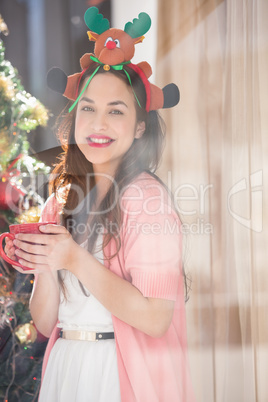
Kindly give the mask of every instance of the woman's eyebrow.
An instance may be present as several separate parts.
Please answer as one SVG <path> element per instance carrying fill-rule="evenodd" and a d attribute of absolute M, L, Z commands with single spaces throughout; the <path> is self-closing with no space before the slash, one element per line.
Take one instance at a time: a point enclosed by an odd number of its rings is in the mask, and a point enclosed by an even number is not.
<path fill-rule="evenodd" d="M 122 105 L 126 107 L 127 108 L 128 108 L 127 104 L 121 100 L 116 100 L 111 102 L 110 103 L 109 101 L 108 106 L 115 106 Z M 92 100 L 92 99 L 85 96 L 84 96 L 78 101 L 80 102 L 85 101 L 92 104 L 96 103 Z"/>
<path fill-rule="evenodd" d="M 88 102 L 89 103 L 94 103 L 94 101 L 93 100 L 89 98 L 84 96 L 85 97 L 82 97 L 79 101 L 79 102 L 84 101 Z"/>
<path fill-rule="evenodd" d="M 116 101 L 109 102 L 108 105 L 111 106 L 123 105 L 124 106 L 127 108 L 128 108 L 127 104 L 124 102 L 120 100 L 114 100 Z"/>

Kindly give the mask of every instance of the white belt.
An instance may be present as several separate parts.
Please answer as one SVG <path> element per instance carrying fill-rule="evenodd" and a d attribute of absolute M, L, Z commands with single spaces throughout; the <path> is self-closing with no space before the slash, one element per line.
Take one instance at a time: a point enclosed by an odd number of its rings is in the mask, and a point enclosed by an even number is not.
<path fill-rule="evenodd" d="M 82 340 L 95 342 L 99 340 L 114 339 L 114 332 L 101 332 L 103 333 L 97 332 L 88 331 L 80 330 L 62 330 L 61 332 L 61 336 L 63 339 L 72 340 Z"/>

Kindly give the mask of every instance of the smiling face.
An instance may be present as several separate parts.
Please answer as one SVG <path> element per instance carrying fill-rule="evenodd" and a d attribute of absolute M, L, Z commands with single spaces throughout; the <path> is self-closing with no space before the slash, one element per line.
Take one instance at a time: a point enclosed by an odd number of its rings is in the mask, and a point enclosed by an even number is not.
<path fill-rule="evenodd" d="M 125 84 L 123 80 L 110 73 L 103 73 L 95 76 L 86 89 L 78 103 L 77 107 L 75 127 L 75 138 L 77 145 L 88 161 L 93 164 L 93 168 L 95 173 L 99 172 L 112 175 L 114 174 L 123 156 L 130 148 L 135 138 L 140 138 L 145 130 L 145 122 L 137 122 L 135 103 L 136 102 L 131 88 Z"/>

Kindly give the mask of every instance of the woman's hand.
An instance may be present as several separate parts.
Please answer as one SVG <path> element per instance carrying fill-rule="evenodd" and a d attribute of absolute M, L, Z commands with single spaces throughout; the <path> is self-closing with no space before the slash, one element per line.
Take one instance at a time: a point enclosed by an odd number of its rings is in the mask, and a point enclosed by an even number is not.
<path fill-rule="evenodd" d="M 4 250 L 6 255 L 11 259 L 15 261 L 18 259 L 16 259 L 15 248 L 13 242 L 13 240 L 7 237 L 6 236 L 5 241 L 6 242 Z M 14 265 L 12 265 L 13 268 L 22 273 L 24 273 L 26 274 L 30 272 L 25 271 L 22 269 Z"/>
<path fill-rule="evenodd" d="M 55 271 L 63 269 L 67 269 L 73 258 L 75 252 L 79 247 L 65 227 L 57 225 L 47 224 L 49 225 L 40 226 L 39 229 L 43 234 L 17 234 L 13 243 L 19 248 L 15 250 L 15 255 L 16 255 L 20 264 L 29 269 L 32 271 L 22 271 L 25 273 L 36 273 L 50 270 Z M 9 250 L 10 256 L 14 251 L 10 246 Z"/>
<path fill-rule="evenodd" d="M 6 236 L 5 241 L 6 242 L 4 250 L 6 255 L 11 259 L 14 260 L 16 260 L 15 253 L 15 248 L 13 242 L 14 241 L 7 237 Z"/>

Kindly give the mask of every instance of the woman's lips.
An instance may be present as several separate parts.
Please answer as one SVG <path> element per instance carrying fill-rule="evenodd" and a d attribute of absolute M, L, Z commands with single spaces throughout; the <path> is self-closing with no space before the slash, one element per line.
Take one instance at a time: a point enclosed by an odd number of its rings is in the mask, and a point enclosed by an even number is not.
<path fill-rule="evenodd" d="M 89 146 L 98 148 L 107 147 L 113 143 L 114 141 L 113 139 L 107 136 L 99 135 L 91 135 L 87 137 L 87 142 Z"/>

